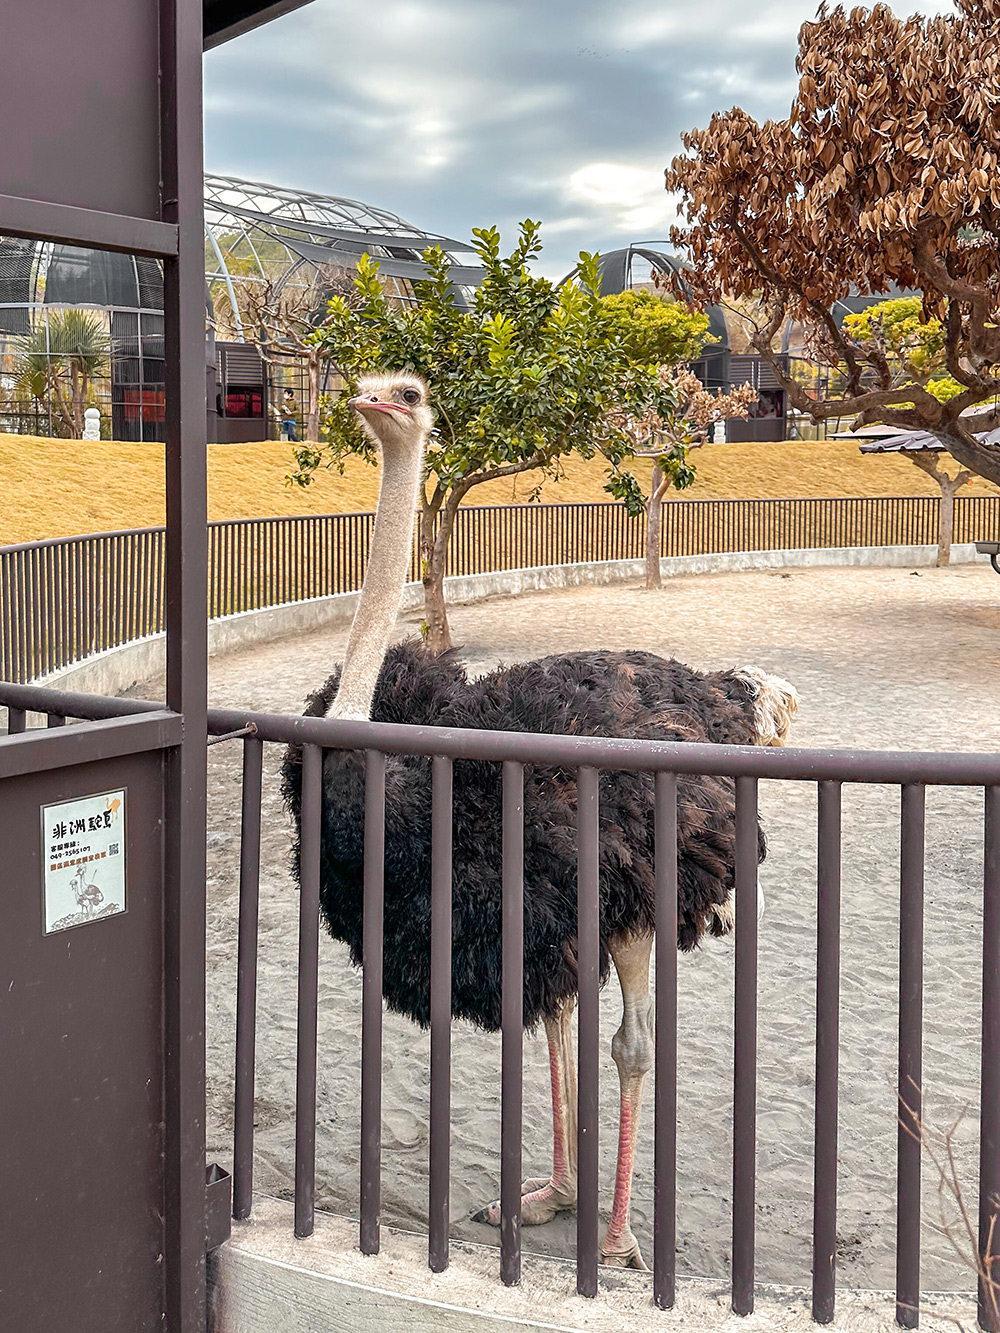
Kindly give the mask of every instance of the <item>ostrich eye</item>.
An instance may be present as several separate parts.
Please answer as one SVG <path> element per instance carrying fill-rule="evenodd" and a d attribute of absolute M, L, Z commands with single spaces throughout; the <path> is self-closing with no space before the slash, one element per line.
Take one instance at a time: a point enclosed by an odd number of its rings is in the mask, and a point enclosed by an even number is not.
<path fill-rule="evenodd" d="M 420 394 L 415 388 L 408 388 L 403 391 L 402 396 L 404 402 L 411 406 L 420 402 Z"/>

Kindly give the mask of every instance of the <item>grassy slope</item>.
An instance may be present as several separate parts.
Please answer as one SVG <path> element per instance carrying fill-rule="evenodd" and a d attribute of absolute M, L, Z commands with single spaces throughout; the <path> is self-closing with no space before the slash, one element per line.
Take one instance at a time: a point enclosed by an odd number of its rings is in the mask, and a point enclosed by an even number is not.
<path fill-rule="evenodd" d="M 0 544 L 163 523 L 163 446 L 131 443 L 87 443 L 0 434 Z M 938 494 L 935 483 L 906 460 L 889 456 L 863 457 L 850 440 L 820 443 L 738 444 L 707 446 L 694 454 L 699 478 L 684 498 L 702 498 Z M 377 472 L 353 459 L 343 475 L 324 469 L 306 491 L 283 484 L 292 459 L 288 445 L 281 442 L 244 445 L 212 445 L 209 450 L 208 477 L 210 519 L 352 511 L 373 508 L 377 497 Z M 605 500 L 602 465 L 570 459 L 563 481 L 545 484 L 542 499 L 563 502 Z M 469 494 L 470 504 L 505 503 L 524 500 L 537 480 L 532 473 L 478 487 Z M 977 479 L 964 492 L 996 493 L 993 487 Z"/>

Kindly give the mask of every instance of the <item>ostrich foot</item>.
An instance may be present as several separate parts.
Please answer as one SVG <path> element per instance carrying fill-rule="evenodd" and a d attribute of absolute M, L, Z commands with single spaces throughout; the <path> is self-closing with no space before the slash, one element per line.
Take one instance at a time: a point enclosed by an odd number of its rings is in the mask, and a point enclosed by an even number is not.
<path fill-rule="evenodd" d="M 643 1259 L 638 1243 L 630 1230 L 626 1230 L 622 1235 L 616 1238 L 609 1236 L 605 1239 L 601 1253 L 600 1263 L 607 1266 L 626 1268 L 642 1271 L 649 1271 Z"/>
<path fill-rule="evenodd" d="M 574 1209 L 577 1201 L 576 1188 L 571 1182 L 553 1183 L 551 1179 L 533 1178 L 522 1181 L 521 1220 L 523 1226 L 541 1225 L 550 1221 L 558 1212 Z M 471 1220 L 497 1227 L 500 1225 L 500 1202 L 496 1200 L 486 1207 L 474 1213 Z"/>

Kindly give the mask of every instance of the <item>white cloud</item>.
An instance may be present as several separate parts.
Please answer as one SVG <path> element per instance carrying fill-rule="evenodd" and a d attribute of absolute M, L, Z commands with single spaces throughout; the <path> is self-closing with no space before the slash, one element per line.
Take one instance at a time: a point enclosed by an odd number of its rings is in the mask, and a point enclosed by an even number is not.
<path fill-rule="evenodd" d="M 634 234 L 664 231 L 674 220 L 676 203 L 664 190 L 662 165 L 631 165 L 620 162 L 592 162 L 572 172 L 567 181 L 567 195 L 575 201 L 590 205 L 592 212 L 605 228 L 618 232 Z"/>
<path fill-rule="evenodd" d="M 663 236 L 676 219 L 675 205 L 663 189 L 663 170 L 680 148 L 680 133 L 737 102 L 758 118 L 785 114 L 793 90 L 797 27 L 815 14 L 817 0 L 700 0 L 693 14 L 658 0 L 454 0 L 316 0 L 312 3 L 206 57 L 206 156 L 210 170 L 355 198 L 395 211 L 413 223 L 453 236 L 467 238 L 473 225 L 498 224 L 512 245 L 517 222 L 528 215 L 543 221 L 544 269 L 557 277 L 572 267 L 578 252 Z M 949 11 L 951 0 L 891 0 L 898 13 Z"/>

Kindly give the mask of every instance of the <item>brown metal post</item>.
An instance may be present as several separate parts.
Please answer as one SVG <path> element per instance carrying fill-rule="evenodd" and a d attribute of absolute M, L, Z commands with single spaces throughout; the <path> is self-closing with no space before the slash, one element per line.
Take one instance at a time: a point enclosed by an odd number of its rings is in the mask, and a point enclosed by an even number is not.
<path fill-rule="evenodd" d="M 1000 1252 L 1000 787 L 990 785 L 985 790 L 983 953 L 979 1208 L 979 1250 L 982 1267 L 978 1297 L 978 1322 L 982 1329 L 997 1333 L 1000 1322 L 1000 1265 L 996 1257 Z"/>
<path fill-rule="evenodd" d="M 578 1058 L 578 1190 L 577 1217 L 577 1291 L 581 1296 L 596 1297 L 598 1285 L 598 1207 L 600 966 L 599 827 L 599 772 L 593 767 L 582 767 L 578 770 L 577 795 L 579 1049 Z"/>
<path fill-rule="evenodd" d="M 909 783 L 902 785 L 901 804 L 899 1010 L 897 1196 L 896 1320 L 903 1328 L 918 1328 L 920 1291 L 921 1159 L 921 1129 L 924 870 L 924 828 L 925 788 L 921 785 Z"/>
<path fill-rule="evenodd" d="M 378 1254 L 380 1240 L 381 1164 L 383 946 L 385 837 L 385 754 L 369 749 L 366 753 L 365 785 L 362 1018 L 360 1210 L 360 1249 L 365 1254 Z"/>
<path fill-rule="evenodd" d="M 317 746 L 304 746 L 302 754 L 301 829 L 297 1001 L 294 1231 L 297 1238 L 306 1238 L 312 1234 L 314 1227 L 317 1055 L 318 962 L 322 801 L 322 751 Z"/>
<path fill-rule="evenodd" d="M 736 933 L 733 1150 L 733 1228 L 732 1309 L 741 1316 L 752 1313 L 754 1303 L 756 1144 L 757 945 L 757 780 L 749 776 L 736 779 Z"/>
<path fill-rule="evenodd" d="M 677 1099 L 677 779 L 675 774 L 657 773 L 654 780 L 654 817 L 656 902 L 655 981 L 654 1200 L 653 1267 L 653 1302 L 661 1309 L 673 1308 L 676 1297 L 676 1125 Z"/>
<path fill-rule="evenodd" d="M 826 780 L 818 784 L 817 955 L 817 979 L 813 1263 L 812 1317 L 819 1324 L 831 1323 L 835 1312 L 837 1188 L 841 877 L 841 784 Z"/>
<path fill-rule="evenodd" d="M 503 762 L 502 905 L 502 985 L 501 1008 L 502 1033 L 501 1112 L 501 1280 L 506 1286 L 519 1283 L 521 1272 L 522 1069 L 523 1013 L 523 914 L 524 824 L 523 764 L 513 761 Z"/>
<path fill-rule="evenodd" d="M 253 1167 L 256 999 L 263 742 L 249 736 L 243 743 L 243 766 L 239 906 L 236 1026 L 235 1043 L 234 1156 L 232 1205 L 234 1219 L 244 1220 L 250 1216 L 252 1201 Z"/>
<path fill-rule="evenodd" d="M 175 1333 L 202 1333 L 205 1318 L 205 948 L 207 657 L 207 602 L 204 223 L 203 214 L 202 91 L 203 16 L 201 0 L 160 0 L 161 211 L 163 221 L 178 226 L 178 255 L 164 259 L 166 439 L 166 533 L 167 704 L 185 719 L 184 740 L 167 758 L 165 805 L 164 1033 L 165 1250 L 166 1325 Z"/>
<path fill-rule="evenodd" d="M 447 757 L 437 756 L 432 761 L 432 848 L 431 915 L 429 1180 L 429 1267 L 436 1272 L 445 1271 L 449 1261 L 450 1125 L 452 934 L 452 849 L 453 814 L 452 797 L 452 763 Z"/>

